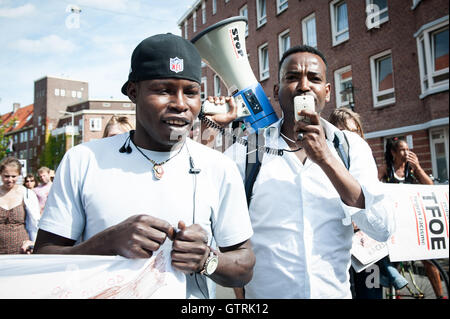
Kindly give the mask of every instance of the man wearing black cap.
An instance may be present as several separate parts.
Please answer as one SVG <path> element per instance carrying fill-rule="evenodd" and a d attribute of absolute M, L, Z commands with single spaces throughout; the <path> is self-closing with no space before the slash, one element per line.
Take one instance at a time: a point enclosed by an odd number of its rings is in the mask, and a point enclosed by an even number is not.
<path fill-rule="evenodd" d="M 34 253 L 120 255 L 131 258 L 148 258 L 165 243 L 171 240 L 170 251 L 173 268 L 186 274 L 186 298 L 214 298 L 214 291 L 208 277 L 224 286 L 244 286 L 251 278 L 255 259 L 248 240 L 253 233 L 250 223 L 243 185 L 238 171 L 234 163 L 222 154 L 186 138 L 200 110 L 201 59 L 195 47 L 187 40 L 171 34 L 162 34 L 147 38 L 138 45 L 132 54 L 130 75 L 122 90 L 136 105 L 136 130 L 131 132 L 78 145 L 68 151 L 57 170 L 53 186 L 41 222 Z"/>

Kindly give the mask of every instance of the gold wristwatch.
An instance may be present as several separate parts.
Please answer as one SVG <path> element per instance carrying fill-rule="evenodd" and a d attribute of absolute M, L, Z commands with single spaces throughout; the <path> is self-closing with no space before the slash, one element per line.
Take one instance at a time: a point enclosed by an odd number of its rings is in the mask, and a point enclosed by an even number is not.
<path fill-rule="evenodd" d="M 210 252 L 210 254 L 205 262 L 205 263 L 202 270 L 201 269 L 200 274 L 207 276 L 209 276 L 213 274 L 217 268 L 218 266 L 218 256 L 216 252 L 210 247 L 209 246 Z"/>

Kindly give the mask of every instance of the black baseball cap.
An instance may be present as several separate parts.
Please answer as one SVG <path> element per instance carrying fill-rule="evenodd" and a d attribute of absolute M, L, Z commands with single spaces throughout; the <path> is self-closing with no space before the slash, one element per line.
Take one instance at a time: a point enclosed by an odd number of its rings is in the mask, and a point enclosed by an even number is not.
<path fill-rule="evenodd" d="M 169 33 L 165 34 L 160 34 L 149 37 L 145 39 L 134 49 L 131 59 L 131 66 L 128 80 L 122 87 L 121 92 L 127 96 L 127 87 L 129 81 L 136 82 L 153 79 L 174 78 L 186 79 L 201 83 L 201 57 L 198 51 L 191 42 L 179 36 Z"/>

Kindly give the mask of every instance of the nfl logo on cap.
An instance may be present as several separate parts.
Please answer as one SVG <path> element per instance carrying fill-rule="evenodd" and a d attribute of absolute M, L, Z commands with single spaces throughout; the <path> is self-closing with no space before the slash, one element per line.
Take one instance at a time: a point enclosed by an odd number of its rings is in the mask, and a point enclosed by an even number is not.
<path fill-rule="evenodd" d="M 170 70 L 176 73 L 182 72 L 184 68 L 183 61 L 184 60 L 177 57 L 173 58 L 170 58 Z"/>

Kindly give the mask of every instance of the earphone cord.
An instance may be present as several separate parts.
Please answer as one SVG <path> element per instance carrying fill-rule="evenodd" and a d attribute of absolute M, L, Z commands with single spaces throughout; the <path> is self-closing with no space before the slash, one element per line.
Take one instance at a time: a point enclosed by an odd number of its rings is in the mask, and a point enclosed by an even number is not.
<path fill-rule="evenodd" d="M 197 178 L 197 174 L 195 173 L 191 175 L 193 175 L 193 209 L 192 220 L 192 224 L 195 224 L 196 218 L 195 219 L 196 205 L 196 198 Z M 201 293 L 205 299 L 208 299 L 207 295 L 205 294 L 200 286 L 200 284 L 197 277 L 198 273 L 193 273 L 196 284 L 198 289 Z M 195 168 L 194 165 L 187 143 L 185 143 L 187 152 L 188 152 L 191 170 Z"/>

